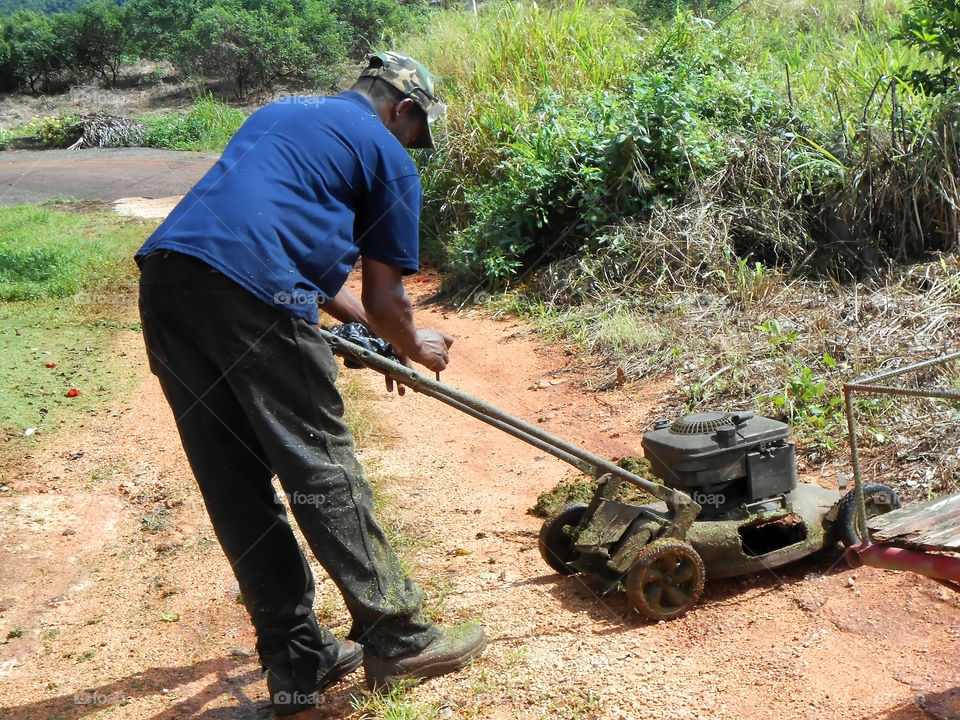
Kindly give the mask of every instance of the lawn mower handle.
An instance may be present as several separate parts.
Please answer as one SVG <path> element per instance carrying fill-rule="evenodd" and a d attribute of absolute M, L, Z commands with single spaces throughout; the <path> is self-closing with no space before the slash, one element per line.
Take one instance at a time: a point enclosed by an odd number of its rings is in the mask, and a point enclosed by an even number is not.
<path fill-rule="evenodd" d="M 567 442 L 464 392 L 443 384 L 403 365 L 341 338 L 321 328 L 320 332 L 335 354 L 352 357 L 364 365 L 409 388 L 440 401 L 538 448 L 596 478 L 609 474 L 637 486 L 666 503 L 674 516 L 667 534 L 683 538 L 701 508 L 688 494 L 661 485 L 636 475 L 580 447 Z"/>

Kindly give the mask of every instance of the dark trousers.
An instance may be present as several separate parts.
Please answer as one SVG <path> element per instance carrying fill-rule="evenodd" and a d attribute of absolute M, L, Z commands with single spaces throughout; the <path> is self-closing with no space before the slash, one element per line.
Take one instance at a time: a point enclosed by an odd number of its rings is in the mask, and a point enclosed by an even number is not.
<path fill-rule="evenodd" d="M 376 655 L 391 657 L 423 649 L 439 632 L 421 613 L 422 593 L 406 576 L 372 513 L 372 493 L 355 456 L 352 436 L 343 420 L 343 402 L 334 384 L 339 366 L 315 326 L 265 304 L 204 263 L 183 254 L 159 252 L 146 258 L 141 268 L 140 305 L 143 333 L 150 364 L 174 413 L 181 440 L 220 543 L 232 567 L 258 637 L 257 646 L 274 701 L 290 699 L 290 713 L 307 704 L 294 701 L 315 692 L 318 679 L 335 660 L 338 644 L 328 629 L 318 627 L 313 610 L 314 580 L 270 480 L 277 475 L 296 521 L 317 559 L 340 589 L 354 622 L 351 636 Z"/>

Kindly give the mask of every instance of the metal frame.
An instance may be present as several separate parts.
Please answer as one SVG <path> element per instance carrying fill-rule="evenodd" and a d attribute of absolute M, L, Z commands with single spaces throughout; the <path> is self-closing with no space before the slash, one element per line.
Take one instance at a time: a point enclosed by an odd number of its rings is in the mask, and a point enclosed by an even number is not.
<path fill-rule="evenodd" d="M 857 437 L 857 427 L 852 398 L 855 392 L 865 392 L 892 395 L 948 399 L 960 401 L 960 390 L 955 390 L 940 388 L 913 388 L 879 385 L 878 382 L 928 367 L 960 358 L 960 351 L 914 364 L 896 370 L 888 371 L 850 382 L 844 384 L 844 396 L 847 419 L 849 440 L 851 449 L 854 479 L 858 510 L 858 527 L 863 544 L 867 546 L 871 544 L 868 533 L 865 503 Z"/>

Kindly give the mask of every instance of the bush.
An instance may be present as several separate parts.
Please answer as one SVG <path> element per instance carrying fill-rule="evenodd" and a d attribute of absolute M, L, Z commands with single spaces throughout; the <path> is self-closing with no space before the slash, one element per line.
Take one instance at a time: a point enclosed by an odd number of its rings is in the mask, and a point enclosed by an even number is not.
<path fill-rule="evenodd" d="M 246 118 L 242 111 L 230 107 L 214 99 L 212 95 L 207 94 L 196 97 L 192 110 L 187 112 L 140 118 L 146 128 L 143 144 L 150 147 L 186 150 L 222 150 Z"/>
<path fill-rule="evenodd" d="M 65 112 L 55 116 L 44 116 L 31 121 L 26 127 L 27 134 L 32 134 L 36 145 L 41 148 L 64 148 L 70 146 L 80 137 L 82 130 L 80 123 L 82 118 L 72 112 Z"/>
<path fill-rule="evenodd" d="M 500 146 L 496 163 L 485 162 L 483 157 L 459 167 L 458 186 L 447 185 L 452 174 L 433 171 L 429 164 L 449 162 L 450 156 L 471 156 L 459 135 L 448 133 L 443 140 L 450 148 L 433 156 L 424 171 L 428 195 L 441 194 L 447 220 L 433 221 L 448 228 L 460 224 L 449 250 L 456 284 L 503 287 L 522 272 L 562 257 L 596 253 L 613 241 L 606 228 L 621 219 L 650 209 L 656 201 L 667 202 L 685 195 L 692 183 L 718 168 L 729 152 L 722 136 L 732 128 L 753 128 L 786 118 L 788 112 L 776 95 L 752 77 L 724 37 L 688 15 L 679 15 L 670 30 L 669 38 L 649 55 L 626 55 L 626 63 L 634 70 L 617 77 L 611 71 L 618 62 L 591 56 L 589 47 L 579 47 L 580 57 L 570 62 L 570 24 L 532 21 L 512 39 L 514 55 L 534 72 L 552 71 L 555 65 L 540 58 L 567 55 L 567 68 L 557 70 L 557 92 L 541 94 L 536 103 L 526 108 L 525 93 L 498 99 L 487 93 L 488 107 L 467 106 L 469 112 L 511 116 L 508 122 L 493 124 L 474 116 L 471 143 L 484 129 L 497 134 L 487 140 Z M 588 13 L 581 7 L 583 19 L 606 22 L 613 16 Z M 496 22 L 514 22 L 517 15 L 504 13 Z M 478 66 L 478 74 L 498 69 Z M 602 80 L 584 86 L 583 79 Z M 607 61 L 603 69 L 593 64 Z M 453 123 L 466 125 L 461 117 Z"/>
<path fill-rule="evenodd" d="M 250 89 L 270 85 L 278 78 L 304 74 L 317 65 L 322 55 L 326 55 L 328 46 L 335 45 L 334 19 L 327 14 L 325 25 L 314 6 L 309 37 L 303 32 L 306 21 L 295 13 L 291 0 L 274 0 L 266 6 L 247 8 L 235 2 L 224 0 L 199 12 L 191 24 L 182 31 L 171 48 L 170 58 L 181 71 L 193 76 L 230 78 L 240 98 Z"/>

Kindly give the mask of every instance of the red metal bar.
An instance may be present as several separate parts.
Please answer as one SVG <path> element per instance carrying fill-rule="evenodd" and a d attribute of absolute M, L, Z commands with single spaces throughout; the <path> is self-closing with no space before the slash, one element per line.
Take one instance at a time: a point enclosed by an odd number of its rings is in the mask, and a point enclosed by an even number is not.
<path fill-rule="evenodd" d="M 846 548 L 846 561 L 854 568 L 865 565 L 878 568 L 913 572 L 937 580 L 945 580 L 955 583 L 960 583 L 960 557 L 944 555 L 884 546 L 861 543 Z"/>

